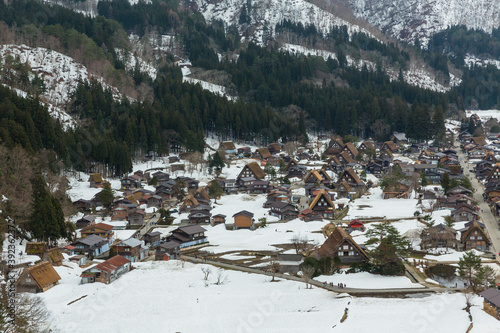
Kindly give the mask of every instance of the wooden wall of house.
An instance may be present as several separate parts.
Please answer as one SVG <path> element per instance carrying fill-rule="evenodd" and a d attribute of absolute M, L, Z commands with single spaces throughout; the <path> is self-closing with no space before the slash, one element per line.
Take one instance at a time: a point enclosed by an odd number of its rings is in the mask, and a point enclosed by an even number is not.
<path fill-rule="evenodd" d="M 500 320 L 499 310 L 485 301 L 483 303 L 483 309 L 484 311 L 498 320 Z"/>
<path fill-rule="evenodd" d="M 234 218 L 234 223 L 237 229 L 238 228 L 250 228 L 252 225 L 252 219 L 249 217 L 243 215 L 239 215 Z"/>

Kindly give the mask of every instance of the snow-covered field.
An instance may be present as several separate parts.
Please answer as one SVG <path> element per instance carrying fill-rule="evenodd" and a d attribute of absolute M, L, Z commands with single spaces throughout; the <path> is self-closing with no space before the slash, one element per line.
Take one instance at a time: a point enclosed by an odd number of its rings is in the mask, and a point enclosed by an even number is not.
<path fill-rule="evenodd" d="M 259 228 L 253 231 L 247 230 L 226 230 L 225 225 L 219 225 L 214 227 L 208 226 L 202 226 L 207 229 L 206 234 L 210 242 L 210 246 L 203 249 L 213 253 L 221 253 L 231 251 L 275 251 L 280 249 L 273 245 L 285 244 L 289 244 L 292 237 L 299 235 L 303 238 L 307 237 L 310 243 L 315 243 L 321 245 L 325 240 L 323 234 L 318 232 L 327 222 L 304 222 L 297 219 L 286 223 L 269 224 L 264 228 Z M 232 221 L 231 214 L 225 219 Z M 245 207 L 240 207 L 240 209 L 245 209 Z"/>
<path fill-rule="evenodd" d="M 417 204 L 418 200 L 413 198 L 407 199 L 383 199 L 382 194 L 382 189 L 379 187 L 369 189 L 370 193 L 369 195 L 365 195 L 351 203 L 349 203 L 350 207 L 349 212 L 346 219 L 348 219 L 380 217 L 384 219 L 405 218 L 412 218 L 415 211 L 418 209 Z"/>
<path fill-rule="evenodd" d="M 477 114 L 480 118 L 481 120 L 485 122 L 489 120 L 491 118 L 495 118 L 498 120 L 500 120 L 500 110 L 497 110 L 494 109 L 490 110 L 467 110 L 467 115 L 469 116 L 473 114 Z"/>
<path fill-rule="evenodd" d="M 404 299 L 394 298 L 360 298 L 337 294 L 316 288 L 306 289 L 304 283 L 282 280 L 271 284 L 269 276 L 249 274 L 233 271 L 222 271 L 223 285 L 215 285 L 218 273 L 213 267 L 206 287 L 201 270 L 202 265 L 185 264 L 184 269 L 177 261 L 138 263 L 134 264 L 135 269 L 109 285 L 99 283 L 79 285 L 81 269 L 72 263 L 56 268 L 62 279 L 60 285 L 40 295 L 49 310 L 51 327 L 62 332 L 78 331 L 84 327 L 86 331 L 105 332 L 315 332 L 444 332 L 465 332 L 470 324 L 465 308 L 465 297 L 460 294 L 438 294 Z M 500 323 L 483 311 L 481 298 L 475 296 L 473 300 L 472 315 L 474 326 L 471 332 L 484 333 L 499 332 Z M 347 307 L 347 317 L 344 323 L 340 321 Z"/>
<path fill-rule="evenodd" d="M 333 283 L 335 286 L 339 283 L 345 284 L 347 288 L 374 289 L 404 288 L 423 288 L 423 286 L 417 283 L 412 283 L 411 280 L 404 276 L 385 276 L 377 275 L 366 272 L 353 273 L 349 274 L 345 274 L 345 269 L 341 274 L 327 275 L 322 275 L 315 278 L 316 281 L 321 282 Z"/>

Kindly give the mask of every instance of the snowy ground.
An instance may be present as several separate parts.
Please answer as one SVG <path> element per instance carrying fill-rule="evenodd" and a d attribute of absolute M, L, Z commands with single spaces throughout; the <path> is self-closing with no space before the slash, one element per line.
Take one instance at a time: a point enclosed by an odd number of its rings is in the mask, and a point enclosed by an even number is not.
<path fill-rule="evenodd" d="M 330 332 L 333 326 L 337 332 L 450 332 L 465 332 L 470 324 L 468 314 L 464 311 L 465 299 L 462 294 L 441 294 L 403 299 L 393 298 L 360 298 L 340 295 L 317 288 L 307 290 L 303 283 L 284 280 L 274 283 L 269 282 L 271 277 L 231 271 L 221 271 L 225 281 L 223 285 L 215 285 L 217 271 L 213 268 L 206 287 L 200 265 L 185 264 L 183 269 L 177 261 L 139 263 L 133 264 L 136 268 L 108 286 L 100 283 L 79 285 L 81 269 L 72 263 L 56 269 L 62 278 L 61 284 L 40 295 L 49 309 L 51 327 L 62 332 L 71 332 L 85 327 L 85 331 L 110 332 L 311 332 Z M 482 311 L 481 299 L 475 296 L 472 310 L 474 325 L 472 332 L 492 333 L 500 330 L 500 322 Z M 344 323 L 339 323 L 347 307 L 348 315 Z"/>
<path fill-rule="evenodd" d="M 494 109 L 490 110 L 468 110 L 467 112 L 467 116 L 469 116 L 473 114 L 477 114 L 483 122 L 485 122 L 489 120 L 491 118 L 495 118 L 498 120 L 500 120 L 500 110 L 497 110 Z"/>
<path fill-rule="evenodd" d="M 382 194 L 382 189 L 379 187 L 369 189 L 370 194 L 362 196 L 362 197 L 349 204 L 350 206 L 349 212 L 346 219 L 366 218 L 370 218 L 374 217 L 377 218 L 381 217 L 386 219 L 403 218 L 411 218 L 417 209 L 417 199 L 383 199 Z"/>
<path fill-rule="evenodd" d="M 316 281 L 329 283 L 332 282 L 335 286 L 339 283 L 345 284 L 347 288 L 374 289 L 404 288 L 423 288 L 423 286 L 417 283 L 413 283 L 405 276 L 384 276 L 373 274 L 366 272 L 355 273 L 349 274 L 345 274 L 345 270 L 340 274 L 326 275 L 322 275 L 315 278 Z"/>
<path fill-rule="evenodd" d="M 290 243 L 292 237 L 299 235 L 304 238 L 307 237 L 311 243 L 315 243 L 321 245 L 325 240 L 323 234 L 318 232 L 327 222 L 304 222 L 296 219 L 286 223 L 269 224 L 264 228 L 259 228 L 253 231 L 241 229 L 239 230 L 226 230 L 225 225 L 219 225 L 214 227 L 208 226 L 202 226 L 207 229 L 206 234 L 210 242 L 210 246 L 203 249 L 213 253 L 221 253 L 231 251 L 273 251 L 280 250 L 275 245 Z"/>
<path fill-rule="evenodd" d="M 456 251 L 451 249 L 436 249 L 436 252 L 442 251 L 440 252 L 444 254 L 438 255 L 425 255 L 424 258 L 429 260 L 442 261 L 454 261 L 458 262 L 463 256 L 465 252 Z M 476 250 L 472 250 L 476 255 L 480 256 L 484 254 L 485 253 Z M 491 260 L 489 259 L 484 259 L 484 258 L 481 260 Z"/>

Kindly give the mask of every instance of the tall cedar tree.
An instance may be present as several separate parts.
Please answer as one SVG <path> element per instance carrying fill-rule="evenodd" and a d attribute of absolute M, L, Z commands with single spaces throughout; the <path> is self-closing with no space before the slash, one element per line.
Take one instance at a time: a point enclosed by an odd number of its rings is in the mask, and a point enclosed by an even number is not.
<path fill-rule="evenodd" d="M 60 203 L 51 195 L 47 188 L 45 180 L 42 175 L 43 174 L 37 173 L 31 181 L 33 191 L 32 192 L 33 201 L 32 206 L 32 213 L 30 219 L 29 229 L 31 232 L 34 239 L 44 241 L 51 245 L 57 244 L 57 239 L 64 237 L 67 237 L 67 230 L 63 214 Z"/>
<path fill-rule="evenodd" d="M 209 193 L 211 197 L 215 199 L 215 203 L 217 203 L 217 198 L 221 196 L 223 192 L 223 190 L 217 180 L 213 180 L 210 184 L 209 189 Z"/>
<path fill-rule="evenodd" d="M 99 192 L 98 197 L 99 201 L 107 208 L 109 209 L 114 199 L 114 194 L 109 183 L 105 183 L 103 188 L 104 189 Z"/>

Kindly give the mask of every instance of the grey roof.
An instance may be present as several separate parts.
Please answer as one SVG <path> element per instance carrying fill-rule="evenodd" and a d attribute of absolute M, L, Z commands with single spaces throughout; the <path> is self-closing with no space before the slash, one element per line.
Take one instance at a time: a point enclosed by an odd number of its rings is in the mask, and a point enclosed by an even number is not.
<path fill-rule="evenodd" d="M 155 231 L 153 232 L 151 232 L 144 235 L 146 235 L 150 237 L 157 236 L 157 235 L 161 235 L 161 232 Z"/>
<path fill-rule="evenodd" d="M 159 247 L 161 247 L 167 249 L 174 249 L 180 246 L 180 243 L 174 240 L 171 240 L 165 243 L 160 244 Z"/>
<path fill-rule="evenodd" d="M 93 246 L 101 242 L 107 242 L 107 239 L 104 238 L 96 235 L 92 235 L 85 237 L 78 240 L 73 243 L 81 243 L 89 246 Z"/>
<path fill-rule="evenodd" d="M 248 211 L 244 210 L 241 211 L 233 215 L 233 217 L 240 215 L 244 215 L 249 217 L 252 218 L 253 218 L 254 214 Z"/>
<path fill-rule="evenodd" d="M 405 133 L 394 133 L 394 135 L 393 133 L 394 137 L 401 141 L 406 140 L 407 140 Z"/>
<path fill-rule="evenodd" d="M 181 230 L 187 234 L 192 234 L 201 233 L 206 231 L 207 230 L 197 225 L 193 225 L 191 226 L 180 227 L 177 229 Z"/>
<path fill-rule="evenodd" d="M 86 215 L 88 216 L 85 216 L 81 219 L 91 222 L 93 221 L 97 218 L 93 215 Z"/>
<path fill-rule="evenodd" d="M 121 243 L 132 247 L 136 247 L 141 245 L 142 243 L 142 242 L 135 238 L 129 238 Z"/>
<path fill-rule="evenodd" d="M 498 307 L 500 307 L 500 291 L 494 288 L 490 288 L 480 293 L 480 297 L 481 296 L 487 301 L 493 304 Z"/>

